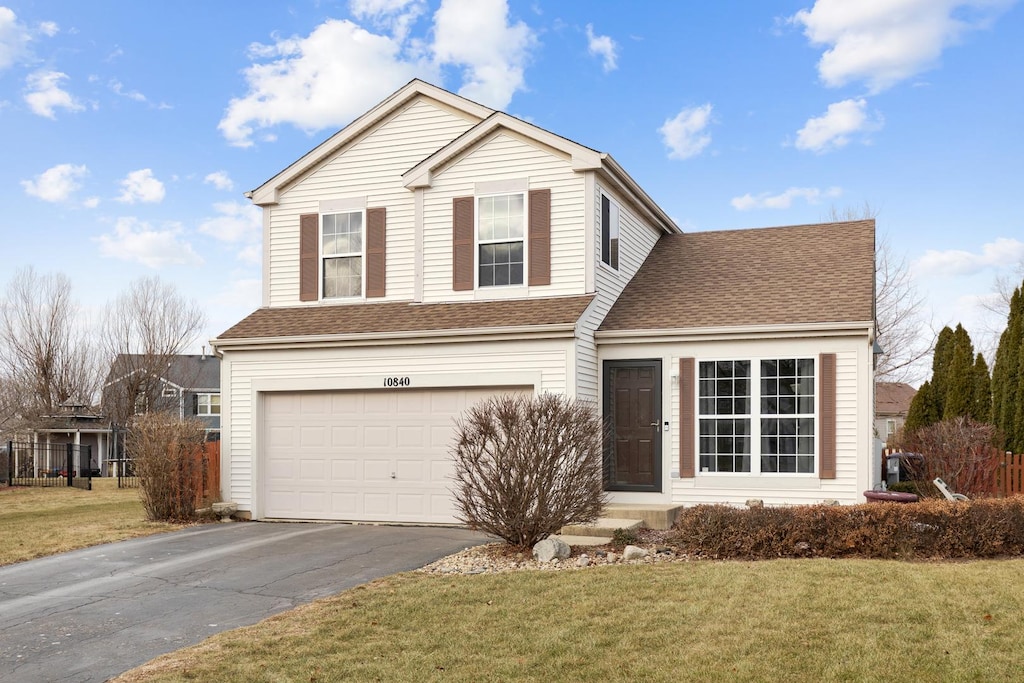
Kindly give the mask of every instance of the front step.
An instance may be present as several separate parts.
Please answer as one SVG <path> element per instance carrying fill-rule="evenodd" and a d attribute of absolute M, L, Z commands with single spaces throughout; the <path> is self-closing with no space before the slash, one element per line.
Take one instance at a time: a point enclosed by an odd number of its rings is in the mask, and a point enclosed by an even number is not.
<path fill-rule="evenodd" d="M 616 530 L 621 529 L 625 531 L 634 531 L 643 527 L 643 521 L 639 519 L 634 519 L 610 517 L 603 517 L 598 519 L 591 525 L 566 525 L 559 531 L 562 536 L 575 536 L 596 537 L 610 539 L 614 536 Z"/>
<path fill-rule="evenodd" d="M 613 503 L 605 506 L 604 511 L 608 516 L 620 519 L 629 519 L 642 520 L 644 528 L 663 530 L 672 528 L 684 506 L 678 505 L 644 504 L 619 504 Z"/>

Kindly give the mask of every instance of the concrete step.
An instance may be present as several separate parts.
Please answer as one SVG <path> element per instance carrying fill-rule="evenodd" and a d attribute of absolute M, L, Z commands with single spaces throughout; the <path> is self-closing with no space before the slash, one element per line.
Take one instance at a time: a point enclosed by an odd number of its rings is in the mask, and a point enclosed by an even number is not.
<path fill-rule="evenodd" d="M 642 520 L 645 528 L 662 530 L 672 528 L 684 506 L 678 505 L 644 504 L 619 504 L 613 503 L 605 506 L 604 513 L 609 516 L 620 519 L 635 519 Z"/>
<path fill-rule="evenodd" d="M 561 534 L 554 535 L 550 538 L 557 538 L 571 546 L 593 546 L 604 545 L 608 543 L 611 538 L 600 536 L 581 536 Z"/>
<path fill-rule="evenodd" d="M 621 529 L 629 531 L 634 531 L 643 527 L 643 521 L 639 519 L 634 519 L 610 517 L 603 517 L 596 520 L 592 525 L 569 525 L 562 528 L 560 533 L 564 535 L 577 536 L 589 536 L 609 539 L 613 537 L 616 530 Z"/>

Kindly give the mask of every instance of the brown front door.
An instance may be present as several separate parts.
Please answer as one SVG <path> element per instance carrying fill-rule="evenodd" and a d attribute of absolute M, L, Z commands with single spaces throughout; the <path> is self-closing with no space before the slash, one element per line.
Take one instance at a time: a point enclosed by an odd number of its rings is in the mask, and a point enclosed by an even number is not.
<path fill-rule="evenodd" d="M 614 491 L 661 491 L 661 360 L 644 360 L 640 361 L 604 361 L 604 414 L 609 419 L 611 434 L 606 444 L 606 489 Z"/>

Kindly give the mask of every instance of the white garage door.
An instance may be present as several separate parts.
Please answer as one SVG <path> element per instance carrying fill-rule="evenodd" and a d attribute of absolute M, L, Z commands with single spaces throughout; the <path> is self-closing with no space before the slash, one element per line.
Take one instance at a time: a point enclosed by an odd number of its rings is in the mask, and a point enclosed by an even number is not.
<path fill-rule="evenodd" d="M 450 452 L 454 418 L 474 403 L 493 394 L 517 391 L 532 393 L 532 388 L 506 388 L 268 393 L 264 395 L 263 468 L 264 518 L 433 523 L 456 523 L 450 492 L 452 468 Z"/>

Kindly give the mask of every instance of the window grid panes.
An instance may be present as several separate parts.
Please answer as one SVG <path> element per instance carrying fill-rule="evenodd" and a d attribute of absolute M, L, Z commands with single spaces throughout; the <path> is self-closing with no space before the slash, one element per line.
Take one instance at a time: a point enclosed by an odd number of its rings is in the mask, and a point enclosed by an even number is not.
<path fill-rule="evenodd" d="M 699 452 L 701 472 L 750 472 L 751 435 L 750 431 L 751 383 L 751 361 L 702 361 L 700 365 L 699 390 L 700 435 Z"/>
<path fill-rule="evenodd" d="M 525 197 L 522 193 L 481 197 L 478 200 L 477 223 L 478 263 L 478 286 L 522 285 L 524 281 L 524 213 Z"/>
<path fill-rule="evenodd" d="M 220 394 L 197 394 L 197 415 L 220 415 Z"/>
<path fill-rule="evenodd" d="M 813 358 L 786 358 L 784 359 L 700 361 L 698 368 L 699 459 L 701 472 L 725 472 L 814 474 L 816 465 L 815 416 L 815 362 Z"/>
<path fill-rule="evenodd" d="M 323 297 L 330 298 L 362 296 L 363 215 L 361 211 L 322 215 L 321 254 L 323 258 Z"/>

